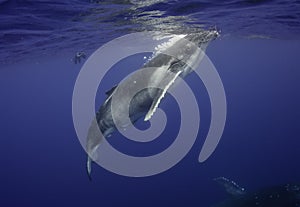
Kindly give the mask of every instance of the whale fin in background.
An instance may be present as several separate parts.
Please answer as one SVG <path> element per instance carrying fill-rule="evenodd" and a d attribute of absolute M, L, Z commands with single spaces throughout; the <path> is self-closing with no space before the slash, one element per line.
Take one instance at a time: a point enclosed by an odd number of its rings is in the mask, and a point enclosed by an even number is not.
<path fill-rule="evenodd" d="M 244 195 L 246 193 L 245 189 L 241 187 L 236 183 L 235 182 L 228 179 L 224 177 L 217 177 L 219 178 L 215 178 L 214 180 L 219 183 L 219 184 L 225 188 L 226 192 L 233 196 L 237 196 Z"/>

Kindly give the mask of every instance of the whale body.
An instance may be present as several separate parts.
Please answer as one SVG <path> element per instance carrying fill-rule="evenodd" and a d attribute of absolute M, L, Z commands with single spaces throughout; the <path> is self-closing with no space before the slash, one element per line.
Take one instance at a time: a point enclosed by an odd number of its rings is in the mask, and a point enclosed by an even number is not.
<path fill-rule="evenodd" d="M 149 120 L 154 113 L 165 94 L 170 87 L 176 80 L 179 76 L 183 78 L 193 71 L 193 67 L 199 63 L 203 57 L 203 54 L 209 42 L 215 39 L 220 34 L 214 29 L 213 31 L 204 31 L 180 36 L 163 50 L 153 55 L 153 57 L 140 69 L 151 68 L 157 68 L 151 71 L 150 75 L 142 77 L 142 81 L 158 87 L 145 88 L 137 93 L 131 100 L 129 108 L 129 120 L 134 123 L 143 116 L 145 121 Z M 117 87 L 121 87 L 124 92 L 123 96 L 125 101 L 126 96 L 126 92 L 134 89 L 134 84 L 128 83 L 115 86 L 106 92 L 107 97 L 106 99 L 97 112 L 94 120 L 89 129 L 86 144 L 86 150 L 88 155 L 87 164 L 87 172 L 90 179 L 91 179 L 91 168 L 92 160 L 97 160 L 97 147 L 101 144 L 101 140 L 108 137 L 117 129 L 112 114 L 112 97 L 113 97 Z M 118 107 L 122 109 L 129 106 L 122 104 L 122 97 L 117 101 L 120 103 Z M 101 132 L 101 136 L 94 131 L 98 128 Z M 124 121 L 121 115 L 117 121 L 120 122 Z M 191 43 L 192 43 L 198 47 L 193 47 Z M 166 55 L 167 54 L 172 54 L 172 56 Z"/>

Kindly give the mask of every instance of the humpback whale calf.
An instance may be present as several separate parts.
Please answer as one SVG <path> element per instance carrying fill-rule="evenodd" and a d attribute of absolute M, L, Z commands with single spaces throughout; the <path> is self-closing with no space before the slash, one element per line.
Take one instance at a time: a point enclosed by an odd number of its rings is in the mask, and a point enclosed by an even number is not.
<path fill-rule="evenodd" d="M 213 207 L 300 207 L 300 184 L 288 184 L 270 187 L 261 189 L 257 191 L 248 193 L 244 188 L 242 188 L 234 182 L 224 177 L 214 179 L 224 187 L 227 193 L 231 195 L 231 198 L 224 201 L 218 204 Z"/>
<path fill-rule="evenodd" d="M 193 71 L 194 67 L 199 64 L 204 54 L 203 54 L 209 42 L 215 39 L 220 34 L 215 30 L 204 30 L 198 33 L 193 33 L 185 35 L 175 35 L 176 38 L 168 44 L 164 45 L 164 48 L 159 52 L 155 52 L 150 60 L 143 65 L 142 69 L 155 68 L 149 75 L 142 77 L 142 81 L 150 84 L 153 87 L 145 88 L 137 93 L 131 100 L 129 108 L 129 120 L 134 123 L 143 116 L 145 121 L 149 120 L 154 113 L 169 87 L 174 83 L 179 75 L 182 79 L 188 74 Z M 114 122 L 112 112 L 112 97 L 113 97 L 117 87 L 122 87 L 123 92 L 131 90 L 135 87 L 133 83 L 128 83 L 113 87 L 106 92 L 107 97 L 96 114 L 96 116 L 89 128 L 86 143 L 86 150 L 88 155 L 87 162 L 87 170 L 89 178 L 91 179 L 91 167 L 92 161 L 97 159 L 97 155 L 96 151 L 101 142 L 101 140 L 111 135 L 112 132 L 116 130 L 116 125 Z M 121 97 L 118 101 L 118 108 L 123 108 L 127 107 L 128 112 L 128 105 L 124 104 L 121 104 L 125 102 Z M 95 133 L 95 130 L 101 130 L 101 135 Z M 122 118 L 120 115 L 118 122 L 123 122 Z M 124 93 L 124 100 L 127 93 Z M 172 54 L 172 56 L 166 55 L 167 54 Z M 153 85 L 158 87 L 156 89 Z"/>

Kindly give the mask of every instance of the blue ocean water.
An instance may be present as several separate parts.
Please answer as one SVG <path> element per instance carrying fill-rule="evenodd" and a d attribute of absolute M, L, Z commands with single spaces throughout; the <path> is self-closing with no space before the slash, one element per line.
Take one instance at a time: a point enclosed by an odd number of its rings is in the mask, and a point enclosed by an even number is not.
<path fill-rule="evenodd" d="M 300 178 L 299 126 L 300 84 L 300 56 L 300 1 L 268 0 L 235 0 L 225 1 L 185 0 L 153 0 L 139 1 L 135 0 L 89 1 L 80 0 L 60 1 L 26 0 L 1 0 L 0 5 L 0 104 L 1 118 L 0 133 L 1 137 L 0 158 L 2 165 L 0 172 L 0 206 L 85 206 L 90 205 L 119 206 L 211 206 L 228 197 L 212 179 L 216 177 L 224 176 L 234 180 L 247 189 L 251 190 L 289 182 L 299 182 Z M 201 125 L 197 141 L 185 158 L 173 168 L 159 175 L 141 178 L 133 178 L 116 175 L 98 166 L 93 165 L 93 182 L 88 181 L 85 167 L 86 155 L 77 138 L 72 121 L 72 96 L 74 85 L 82 64 L 74 64 L 73 59 L 76 52 L 83 51 L 89 56 L 99 47 L 114 38 L 137 31 L 160 31 L 180 34 L 194 31 L 200 28 L 208 29 L 216 27 L 222 35 L 208 46 L 207 54 L 216 67 L 223 82 L 226 94 L 228 111 L 226 126 L 220 143 L 211 157 L 203 163 L 198 163 L 198 156 L 209 127 L 210 117 L 210 104 L 208 95 L 202 81 L 193 73 L 185 79 L 195 93 L 201 113 Z M 111 143 L 126 153 L 141 156 L 152 154 L 167 148 L 172 141 L 178 125 L 178 107 L 172 97 L 168 97 L 161 105 L 172 121 L 168 125 L 165 134 L 150 145 L 133 143 L 125 140 L 117 133 L 111 137 Z M 96 105 L 100 105 L 105 98 L 104 91 L 108 90 L 125 75 L 121 71 L 134 70 L 142 61 L 142 55 L 123 63 L 123 68 L 116 68 L 99 87 Z M 146 127 L 142 123 L 138 123 L 139 127 Z"/>

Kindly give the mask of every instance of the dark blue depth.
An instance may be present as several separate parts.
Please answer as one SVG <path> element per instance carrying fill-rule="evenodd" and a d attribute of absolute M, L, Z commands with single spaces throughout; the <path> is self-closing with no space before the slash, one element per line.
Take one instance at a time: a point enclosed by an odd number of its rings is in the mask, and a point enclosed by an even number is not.
<path fill-rule="evenodd" d="M 158 207 L 172 206 L 209 207 L 227 198 L 226 193 L 212 179 L 216 177 L 223 176 L 234 180 L 249 191 L 264 187 L 292 182 L 300 182 L 299 149 L 300 81 L 299 1 L 224 1 L 163 1 L 148 5 L 133 4 L 126 1 L 78 1 L 37 1 L 0 0 L 0 110 L 1 114 L 0 123 L 0 206 L 99 206 Z M 77 138 L 72 121 L 72 94 L 75 81 L 82 64 L 75 65 L 72 59 L 76 52 L 83 50 L 89 55 L 96 49 L 111 39 L 131 32 L 143 30 L 157 30 L 160 24 L 163 30 L 182 32 L 188 28 L 192 30 L 202 26 L 207 28 L 217 26 L 221 31 L 221 37 L 210 44 L 207 50 L 207 54 L 215 65 L 222 79 L 227 96 L 228 112 L 226 127 L 221 141 L 213 155 L 205 163 L 198 163 L 197 159 L 209 127 L 210 117 L 210 104 L 208 95 L 201 80 L 193 73 L 185 79 L 194 92 L 199 104 L 201 115 L 201 125 L 197 141 L 186 157 L 173 168 L 159 175 L 143 178 L 129 178 L 113 174 L 98 166 L 93 165 L 93 182 L 89 181 L 85 170 L 86 155 Z M 172 143 L 180 117 L 178 106 L 172 97 L 167 97 L 160 105 L 166 112 L 170 121 L 163 135 L 148 145 L 134 143 L 125 139 L 118 133 L 113 134 L 110 141 L 116 148 L 133 155 L 146 156 L 162 151 Z M 105 96 L 105 92 L 126 75 L 125 71 L 131 71 L 142 64 L 143 53 L 129 58 L 117 65 L 100 85 L 95 104 L 100 105 Z M 137 122 L 138 128 L 147 128 L 147 123 Z"/>

